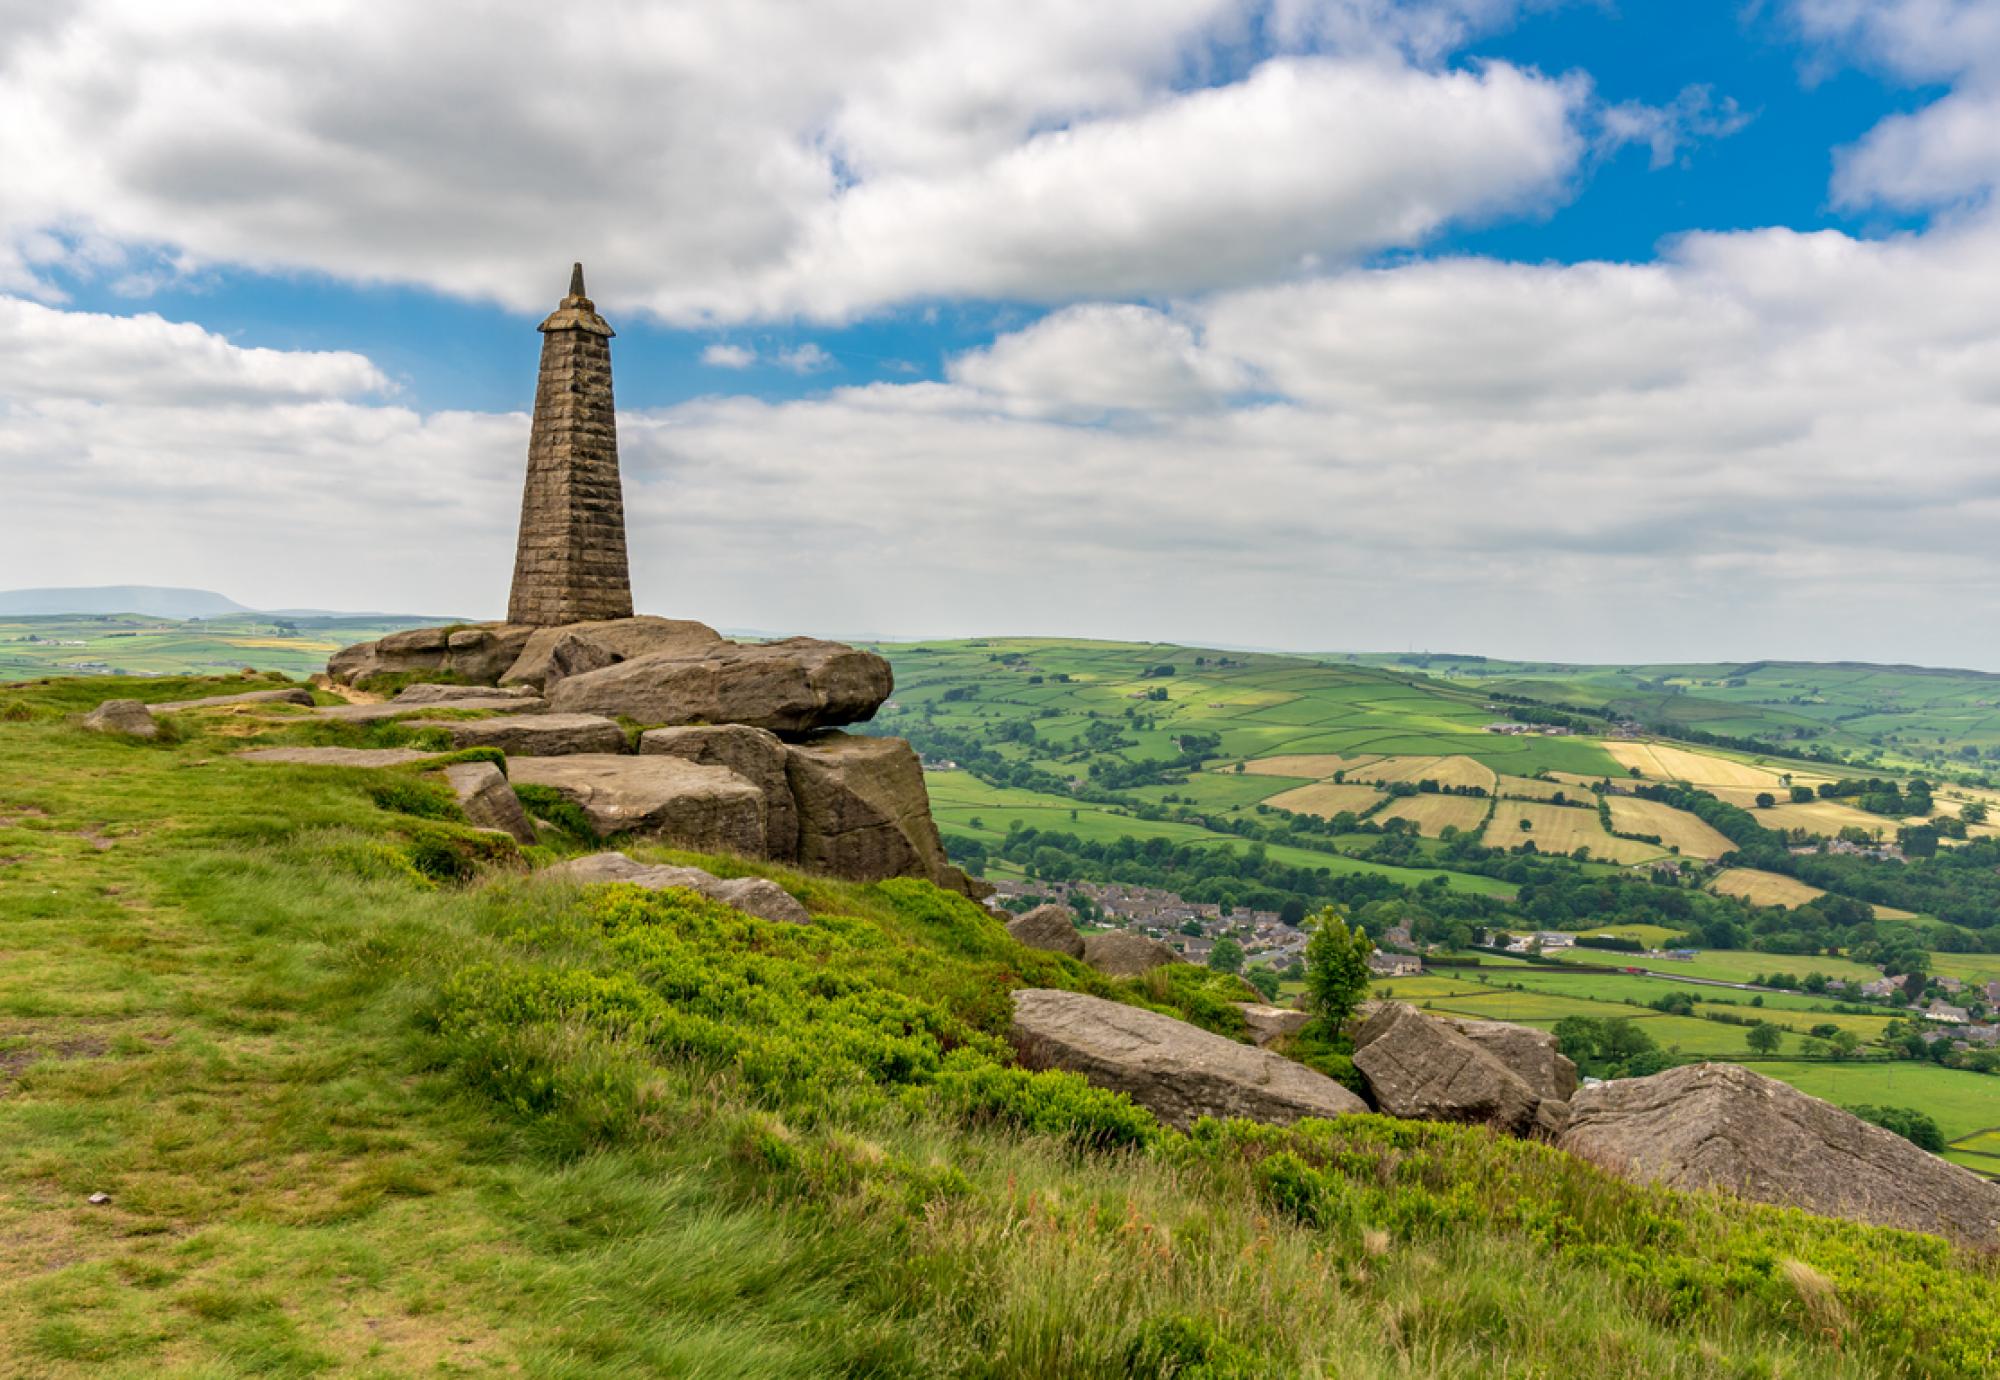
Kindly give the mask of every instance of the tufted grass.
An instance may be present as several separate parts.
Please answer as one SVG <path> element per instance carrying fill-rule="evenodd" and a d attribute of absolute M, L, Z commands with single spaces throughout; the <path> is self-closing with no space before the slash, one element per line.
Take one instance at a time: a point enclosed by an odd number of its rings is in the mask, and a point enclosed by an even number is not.
<path fill-rule="evenodd" d="M 1065 960 L 1021 950 L 973 907 L 915 882 L 859 886 L 710 858 L 716 871 L 773 875 L 821 918 L 808 930 L 751 921 L 686 895 L 529 884 L 510 850 L 471 843 L 409 773 L 250 766 L 227 755 L 252 742 L 400 742 L 407 730 L 194 713 L 174 744 L 130 745 L 75 729 L 84 690 L 48 684 L 0 692 L 0 1375 L 1061 1376 L 1973 1376 L 2000 1368 L 2000 1285 L 1993 1266 L 1931 1240 L 1702 1197 L 1636 1190 L 1553 1151 L 1472 1132 L 1365 1117 L 1285 1131 L 1205 1125 L 1184 1136 L 1072 1080 L 1011 1069 L 998 1039 L 1010 985 L 1074 986 L 1219 1022 L 1210 979 L 1114 985 Z M 123 681 L 94 692 L 187 697 L 227 686 Z M 471 882 L 416 865 L 438 848 L 471 859 Z M 593 846 L 561 833 L 535 854 Z"/>

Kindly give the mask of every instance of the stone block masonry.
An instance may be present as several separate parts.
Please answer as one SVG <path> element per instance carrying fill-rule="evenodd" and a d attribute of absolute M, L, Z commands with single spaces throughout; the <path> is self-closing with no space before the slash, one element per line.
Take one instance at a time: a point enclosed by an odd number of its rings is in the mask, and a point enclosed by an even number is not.
<path fill-rule="evenodd" d="M 543 627 L 632 616 L 609 343 L 614 333 L 585 294 L 581 264 L 574 266 L 569 294 L 540 326 L 543 342 L 508 623 Z"/>

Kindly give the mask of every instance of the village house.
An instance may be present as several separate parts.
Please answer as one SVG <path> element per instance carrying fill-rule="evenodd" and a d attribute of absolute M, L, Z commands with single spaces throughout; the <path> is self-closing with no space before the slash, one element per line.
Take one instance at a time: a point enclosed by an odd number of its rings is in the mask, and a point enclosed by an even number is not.
<path fill-rule="evenodd" d="M 1964 1008 L 1951 1005 L 1935 999 L 1922 1013 L 1926 1019 L 1946 1024 L 1966 1024 L 1970 1018 Z"/>
<path fill-rule="evenodd" d="M 1380 977 L 1404 977 L 1421 975 L 1423 969 L 1421 959 L 1413 955 L 1387 953 L 1377 950 L 1368 957 L 1367 965 L 1371 974 Z"/>

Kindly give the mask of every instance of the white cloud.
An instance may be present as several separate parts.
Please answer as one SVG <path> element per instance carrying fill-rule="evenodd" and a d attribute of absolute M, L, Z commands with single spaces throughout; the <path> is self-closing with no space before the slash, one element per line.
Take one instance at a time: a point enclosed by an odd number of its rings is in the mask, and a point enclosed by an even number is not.
<path fill-rule="evenodd" d="M 1611 149 L 1636 142 L 1648 146 L 1652 168 L 1658 170 L 1673 165 L 1693 143 L 1731 136 L 1746 127 L 1754 116 L 1741 109 L 1733 97 L 1716 98 L 1709 85 L 1684 86 L 1673 101 L 1661 106 L 1629 101 L 1608 106 L 1601 112 L 1602 142 Z"/>
<path fill-rule="evenodd" d="M 320 270 L 349 280 L 410 282 L 532 310 L 543 305 L 568 258 L 583 258 L 608 309 L 647 308 L 675 321 L 850 314 L 931 294 L 1009 293 L 1047 302 L 1109 291 L 1165 293 L 1254 281 L 1323 258 L 1418 242 L 1444 222 L 1558 197 L 1576 158 L 1579 87 L 1500 65 L 1475 73 L 1413 66 L 1512 9 L 1496 0 L 1393 6 L 1369 0 L 1289 0 L 1272 13 L 1258 0 L 975 0 L 944 6 L 921 0 L 610 1 L 585 7 L 478 3 L 273 5 L 242 0 L 77 0 L 56 24 L 40 11 L 0 12 L 0 283 L 24 292 L 29 240 L 63 245 L 65 261 L 143 289 L 158 264 Z M 1332 58 L 1281 59 L 1238 77 L 1253 32 Z M 1222 81 L 1214 90 L 1183 91 L 1190 73 Z"/>
<path fill-rule="evenodd" d="M 1923 209 L 1988 196 L 2000 182 L 2000 7 L 1987 0 L 1793 0 L 1792 15 L 1803 34 L 1893 75 L 1915 83 L 1951 82 L 1953 90 L 1915 112 L 1888 117 L 1838 156 L 1833 187 L 1836 202 L 1851 207 L 1879 204 Z"/>
<path fill-rule="evenodd" d="M 1852 656 L 2000 667 L 2000 470 L 2000 332 L 1986 306 L 2000 290 L 2000 229 L 1981 222 L 1881 242 L 1778 230 L 1686 237 L 1656 264 L 1516 265 L 1476 259 L 1420 262 L 1148 308 L 1100 303 L 1065 310 L 949 362 L 947 381 L 842 388 L 783 404 L 727 397 L 620 415 L 635 576 L 643 607 L 731 625 L 837 633 L 1027 631 L 1332 647 L 1407 645 L 1517 654 L 1621 657 Z M 0 584 L 130 581 L 210 585 L 252 602 L 495 614 L 504 598 L 526 425 L 522 416 L 422 415 L 339 392 L 341 372 L 318 401 L 247 392 L 215 404 L 180 399 L 167 385 L 89 401 L 11 384 L 0 436 Z M 199 362 L 212 344 L 174 335 Z M 209 366 L 161 364 L 163 379 Z"/>
<path fill-rule="evenodd" d="M 806 342 L 801 345 L 778 352 L 775 359 L 781 366 L 801 375 L 814 373 L 833 367 L 836 363 L 834 357 L 814 342 Z"/>
<path fill-rule="evenodd" d="M 753 348 L 725 343 L 713 343 L 704 348 L 700 357 L 702 363 L 707 366 L 731 369 L 745 369 L 756 361 L 757 353 Z"/>
<path fill-rule="evenodd" d="M 120 316 L 62 311 L 17 298 L 0 296 L 0 398 L 72 398 L 90 402 L 201 405 L 218 402 L 346 397 L 392 391 L 390 381 L 365 357 L 349 352 L 302 352 L 240 347 L 192 323 L 169 323 L 156 315 Z"/>

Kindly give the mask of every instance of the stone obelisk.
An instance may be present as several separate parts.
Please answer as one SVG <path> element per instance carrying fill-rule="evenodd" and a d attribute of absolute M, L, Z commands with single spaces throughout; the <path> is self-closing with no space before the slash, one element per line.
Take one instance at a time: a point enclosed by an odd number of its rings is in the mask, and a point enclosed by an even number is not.
<path fill-rule="evenodd" d="M 585 294 L 581 264 L 576 264 L 567 295 L 539 327 L 543 341 L 508 622 L 539 626 L 630 617 L 632 611 L 617 444 L 609 342 L 614 333 Z"/>

